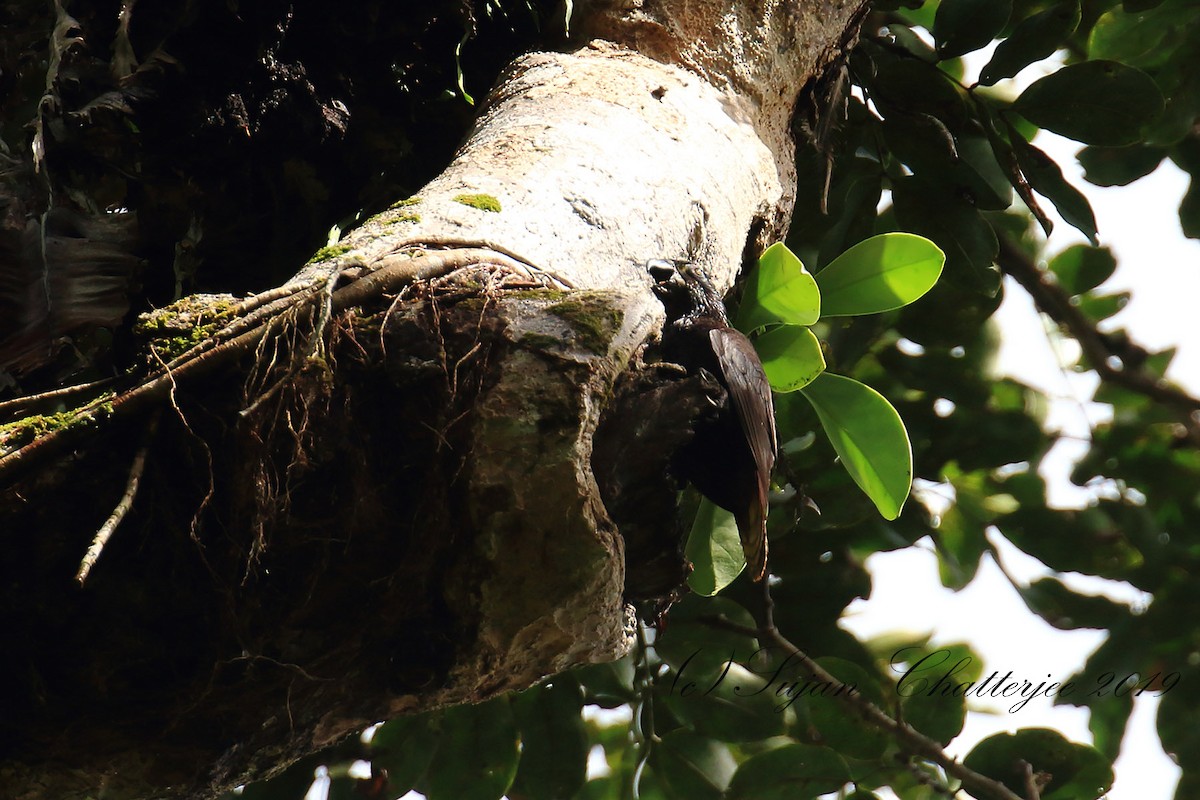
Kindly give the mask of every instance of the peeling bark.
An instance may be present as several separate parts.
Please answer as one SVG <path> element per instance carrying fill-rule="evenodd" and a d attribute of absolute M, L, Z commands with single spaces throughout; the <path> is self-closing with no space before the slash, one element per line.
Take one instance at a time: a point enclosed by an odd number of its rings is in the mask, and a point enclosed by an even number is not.
<path fill-rule="evenodd" d="M 636 408 L 641 385 L 656 408 L 680 407 L 685 421 L 705 388 L 639 384 L 640 354 L 663 320 L 643 265 L 651 258 L 688 258 L 728 289 L 747 255 L 782 233 L 795 193 L 789 126 L 798 89 L 842 48 L 859 4 L 772 2 L 595 3 L 573 24 L 593 39 L 571 53 L 535 53 L 517 58 L 488 98 L 474 129 L 447 169 L 409 200 L 369 220 L 257 309 L 229 298 L 193 298 L 182 333 L 200 343 L 186 354 L 155 341 L 144 378 L 50 433 L 1 458 L 0 530 L 24 532 L 8 538 L 0 619 L 13 639 L 31 643 L 12 659 L 14 678 L 0 687 L 0 779 L 19 796 L 85 797 L 102 785 L 110 797 L 213 797 L 386 717 L 492 697 L 581 663 L 618 658 L 630 647 L 623 532 L 654 529 L 666 510 L 659 494 L 640 519 L 634 494 L 605 505 L 592 464 L 599 448 L 600 478 L 612 487 L 631 426 L 598 427 L 608 410 Z M 81 588 L 73 582 L 79 560 L 123 490 L 147 411 L 162 413 L 136 502 Z M 643 434 L 647 464 L 677 445 L 667 428 Z"/>

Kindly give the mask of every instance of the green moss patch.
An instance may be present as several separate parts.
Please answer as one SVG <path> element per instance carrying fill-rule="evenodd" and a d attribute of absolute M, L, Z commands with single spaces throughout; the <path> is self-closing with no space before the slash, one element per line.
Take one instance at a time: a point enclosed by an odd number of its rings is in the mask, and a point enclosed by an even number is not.
<path fill-rule="evenodd" d="M 111 398 L 84 410 L 76 409 L 48 414 L 35 414 L 0 426 L 0 451 L 12 451 L 48 433 L 68 428 L 91 424 L 99 418 L 108 416 L 112 410 Z"/>
<path fill-rule="evenodd" d="M 161 360 L 170 361 L 210 337 L 223 327 L 235 315 L 237 304 L 232 298 L 208 298 L 201 297 L 183 299 L 163 308 L 140 315 L 134 329 L 135 336 L 148 340 Z"/>
<path fill-rule="evenodd" d="M 485 194 L 460 194 L 452 198 L 455 202 L 475 208 L 480 210 L 497 213 L 501 211 L 501 205 L 498 199 L 493 196 Z"/>
<path fill-rule="evenodd" d="M 577 344 L 594 353 L 601 354 L 607 352 L 609 344 L 623 322 L 623 314 L 606 303 L 604 297 L 583 293 L 549 306 L 546 311 L 566 321 L 575 332 Z"/>
<path fill-rule="evenodd" d="M 344 254 L 352 249 L 350 246 L 341 244 L 324 246 L 312 256 L 307 263 L 312 264 L 331 259 Z"/>

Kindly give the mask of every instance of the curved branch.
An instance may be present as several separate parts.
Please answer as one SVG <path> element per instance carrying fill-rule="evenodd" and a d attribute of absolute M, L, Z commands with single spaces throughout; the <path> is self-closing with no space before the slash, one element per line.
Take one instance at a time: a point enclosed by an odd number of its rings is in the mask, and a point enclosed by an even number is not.
<path fill-rule="evenodd" d="M 1000 236 L 999 264 L 1004 273 L 1010 275 L 1029 293 L 1039 310 L 1051 318 L 1078 342 L 1084 354 L 1101 380 L 1136 393 L 1181 412 L 1181 420 L 1193 440 L 1200 444 L 1200 400 L 1147 370 L 1142 364 L 1147 356 L 1147 351 L 1132 342 L 1120 341 L 1099 331 L 1094 322 L 1072 303 L 1069 295 L 1007 237 Z"/>
<path fill-rule="evenodd" d="M 806 678 L 815 682 L 826 683 L 835 688 L 833 695 L 846 704 L 866 722 L 887 734 L 908 751 L 938 765 L 948 774 L 958 779 L 966 790 L 992 800 L 1024 800 L 1001 783 L 986 777 L 968 768 L 945 752 L 939 743 L 921 733 L 907 723 L 895 719 L 858 692 L 839 690 L 848 687 L 791 642 L 770 622 L 760 628 L 744 626 L 721 617 L 706 620 L 710 625 L 751 637 L 766 639 L 772 642 L 793 658 Z"/>

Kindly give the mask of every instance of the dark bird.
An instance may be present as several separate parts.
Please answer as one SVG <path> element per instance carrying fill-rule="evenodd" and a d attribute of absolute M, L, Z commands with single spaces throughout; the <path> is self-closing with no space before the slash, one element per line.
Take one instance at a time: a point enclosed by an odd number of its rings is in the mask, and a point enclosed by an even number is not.
<path fill-rule="evenodd" d="M 707 499 L 734 514 L 749 572 L 756 582 L 765 575 L 767 551 L 766 522 L 770 478 L 776 456 L 776 435 L 771 388 L 757 353 L 747 337 L 730 326 L 721 297 L 698 266 L 686 263 L 676 266 L 664 261 L 653 261 L 646 265 L 656 279 L 655 292 L 663 303 L 668 319 L 662 337 L 661 358 L 684 367 L 690 374 L 707 373 L 724 389 L 725 399 L 715 415 L 698 423 L 692 440 L 680 450 L 675 460 L 675 477 L 690 481 Z"/>

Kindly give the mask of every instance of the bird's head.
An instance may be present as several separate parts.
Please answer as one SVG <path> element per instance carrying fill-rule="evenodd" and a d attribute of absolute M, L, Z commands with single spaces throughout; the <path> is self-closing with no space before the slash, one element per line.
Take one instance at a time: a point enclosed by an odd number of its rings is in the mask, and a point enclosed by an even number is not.
<path fill-rule="evenodd" d="M 724 318 L 724 309 L 720 296 L 701 267 L 686 261 L 653 260 L 647 263 L 647 270 L 654 280 L 654 291 L 664 305 L 668 318 L 672 319 L 699 314 L 718 314 Z"/>

